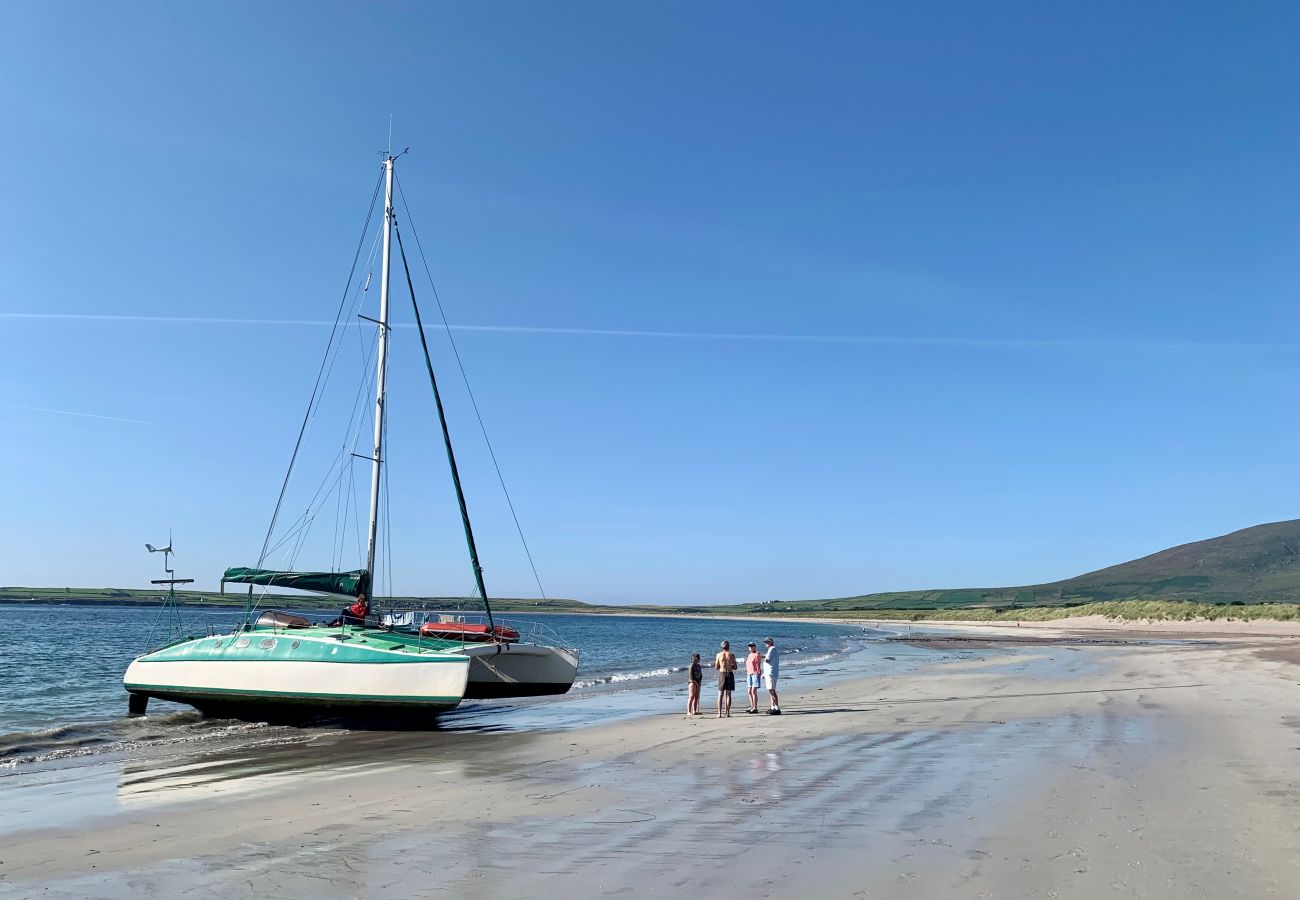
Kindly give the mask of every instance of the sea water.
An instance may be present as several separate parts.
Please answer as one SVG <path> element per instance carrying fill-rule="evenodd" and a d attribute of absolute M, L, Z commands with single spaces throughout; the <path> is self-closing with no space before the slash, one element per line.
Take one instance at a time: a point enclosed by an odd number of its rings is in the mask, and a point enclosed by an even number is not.
<path fill-rule="evenodd" d="M 127 718 L 122 676 L 131 659 L 166 640 L 167 624 L 157 607 L 33 604 L 0 606 L 0 629 L 4 636 L 0 665 L 0 774 L 29 764 L 86 757 L 140 746 L 173 743 L 295 741 L 306 731 L 203 718 L 185 706 L 152 700 L 147 718 Z M 711 702 L 711 662 L 722 639 L 743 659 L 746 643 L 772 637 L 782 653 L 782 677 L 787 681 L 899 669 L 919 650 L 881 641 L 890 634 L 860 627 L 797 621 L 767 621 L 682 617 L 547 614 L 534 616 L 504 614 L 497 618 L 527 634 L 534 621 L 581 654 L 575 688 L 561 698 L 468 702 L 439 721 L 444 729 L 490 730 L 563 728 L 669 708 L 680 701 L 692 653 L 700 652 L 706 672 L 705 706 Z M 185 608 L 179 611 L 187 633 L 220 633 L 236 627 L 243 617 L 239 608 Z M 321 621 L 330 616 L 320 611 L 303 613 Z"/>

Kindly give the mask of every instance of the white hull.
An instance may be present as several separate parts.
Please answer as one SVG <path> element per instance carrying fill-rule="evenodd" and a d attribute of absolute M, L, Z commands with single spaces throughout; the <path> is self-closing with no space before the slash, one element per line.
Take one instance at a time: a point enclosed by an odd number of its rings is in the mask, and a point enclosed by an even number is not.
<path fill-rule="evenodd" d="M 386 663 L 277 660 L 150 660 L 146 657 L 133 661 L 125 674 L 124 685 L 132 694 L 184 702 L 203 710 L 227 710 L 237 707 L 254 707 L 265 710 L 311 707 L 345 713 L 395 711 L 433 712 L 455 708 L 464 695 L 470 669 L 452 654 L 440 654 L 436 659 L 418 662 Z"/>
<path fill-rule="evenodd" d="M 571 688 L 576 676 L 578 661 L 578 651 L 535 644 L 498 644 L 468 645 L 459 651 L 472 658 L 465 692 L 466 698 L 475 699 L 562 694 Z"/>

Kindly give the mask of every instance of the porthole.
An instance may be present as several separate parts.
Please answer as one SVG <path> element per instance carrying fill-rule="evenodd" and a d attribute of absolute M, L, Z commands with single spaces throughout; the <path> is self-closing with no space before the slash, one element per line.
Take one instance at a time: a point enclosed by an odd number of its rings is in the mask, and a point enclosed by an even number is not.
<path fill-rule="evenodd" d="M 275 638 L 264 638 L 259 641 L 259 648 L 265 650 L 269 650 L 274 648 L 276 644 Z"/>
<path fill-rule="evenodd" d="M 243 649 L 251 645 L 251 640 L 246 637 L 241 637 L 235 642 L 234 647 L 237 649 Z"/>
<path fill-rule="evenodd" d="M 291 649 L 296 649 L 300 647 L 300 641 L 295 640 L 291 644 Z"/>
<path fill-rule="evenodd" d="M 219 649 L 222 645 L 222 641 L 218 640 L 216 641 L 215 641 L 213 645 L 214 649 Z"/>

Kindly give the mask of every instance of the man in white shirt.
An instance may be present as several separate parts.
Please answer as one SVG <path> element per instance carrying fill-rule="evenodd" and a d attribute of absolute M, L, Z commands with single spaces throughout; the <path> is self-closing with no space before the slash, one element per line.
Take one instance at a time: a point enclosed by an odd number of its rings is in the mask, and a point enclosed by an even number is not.
<path fill-rule="evenodd" d="M 779 653 L 772 638 L 768 637 L 764 641 L 766 650 L 762 665 L 764 684 L 770 695 L 770 704 L 769 715 L 781 715 L 777 687 L 779 672 Z"/>

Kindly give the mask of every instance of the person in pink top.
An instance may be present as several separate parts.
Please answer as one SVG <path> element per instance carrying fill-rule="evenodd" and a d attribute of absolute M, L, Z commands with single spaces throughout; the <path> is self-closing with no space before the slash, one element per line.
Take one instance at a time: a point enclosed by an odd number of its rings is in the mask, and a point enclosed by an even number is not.
<path fill-rule="evenodd" d="M 746 710 L 747 714 L 758 714 L 758 693 L 761 682 L 761 674 L 763 657 L 758 653 L 756 644 L 751 641 L 748 645 L 748 653 L 745 660 L 749 701 L 749 709 Z"/>

